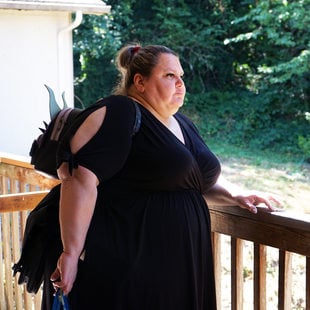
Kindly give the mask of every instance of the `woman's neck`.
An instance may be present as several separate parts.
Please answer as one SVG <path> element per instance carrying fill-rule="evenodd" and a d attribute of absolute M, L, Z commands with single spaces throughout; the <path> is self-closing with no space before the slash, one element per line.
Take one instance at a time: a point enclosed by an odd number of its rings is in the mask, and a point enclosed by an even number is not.
<path fill-rule="evenodd" d="M 162 122 L 168 129 L 171 122 L 172 115 L 163 115 L 156 110 L 152 105 L 147 102 L 144 97 L 140 96 L 137 94 L 127 94 L 129 95 L 127 96 L 136 101 L 144 107 L 151 113 L 161 122 Z"/>
<path fill-rule="evenodd" d="M 156 111 L 143 97 L 134 95 L 127 94 L 129 95 L 127 96 L 136 101 L 144 107 L 151 113 L 165 126 L 183 143 L 185 143 L 184 141 L 184 137 L 182 131 L 178 122 L 173 115 L 166 116 L 163 116 Z"/>

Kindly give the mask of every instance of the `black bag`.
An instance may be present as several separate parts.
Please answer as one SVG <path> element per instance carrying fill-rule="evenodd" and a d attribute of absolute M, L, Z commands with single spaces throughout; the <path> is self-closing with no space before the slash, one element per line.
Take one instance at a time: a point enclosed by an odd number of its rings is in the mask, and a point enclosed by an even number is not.
<path fill-rule="evenodd" d="M 36 139 L 34 141 L 30 150 L 31 162 L 34 165 L 35 169 L 48 174 L 56 178 L 57 178 L 56 163 L 56 155 L 59 142 L 64 133 L 65 133 L 76 118 L 81 112 L 81 109 L 67 107 L 65 100 L 63 95 L 64 105 L 64 109 L 61 110 L 56 101 L 52 89 L 45 85 L 49 92 L 50 98 L 50 103 L 49 103 L 51 122 L 48 124 L 44 121 L 45 129 L 40 128 L 42 134 Z"/>
<path fill-rule="evenodd" d="M 35 169 L 48 174 L 58 179 L 56 156 L 60 139 L 74 123 L 76 129 L 98 105 L 94 104 L 94 105 L 85 110 L 67 107 L 65 100 L 63 95 L 64 105 L 64 109 L 61 110 L 55 99 L 52 89 L 45 85 L 49 92 L 50 98 L 49 104 L 51 121 L 49 124 L 44 121 L 45 129 L 40 128 L 42 134 L 38 136 L 38 138 L 34 140 L 30 150 L 31 164 L 34 164 Z M 139 129 L 141 118 L 141 112 L 136 102 L 134 102 L 136 113 L 136 121 L 133 134 Z M 83 115 L 76 123 L 75 121 L 81 113 L 83 111 L 84 111 Z M 101 100 L 101 99 L 96 102 L 98 104 Z"/>
<path fill-rule="evenodd" d="M 57 261 L 62 251 L 62 244 L 60 236 L 59 213 L 60 187 L 60 183 L 52 189 L 30 213 L 27 218 L 22 248 L 21 256 L 18 262 L 12 267 L 14 276 L 19 272 L 18 284 L 26 284 L 26 288 L 29 293 L 37 293 L 43 281 L 44 271 L 47 265 L 56 267 Z"/>

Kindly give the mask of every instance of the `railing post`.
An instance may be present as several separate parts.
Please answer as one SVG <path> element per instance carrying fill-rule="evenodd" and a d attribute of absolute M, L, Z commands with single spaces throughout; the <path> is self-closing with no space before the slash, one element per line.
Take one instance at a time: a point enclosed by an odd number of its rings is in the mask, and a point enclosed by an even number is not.
<path fill-rule="evenodd" d="M 310 310 L 310 257 L 306 257 L 306 310 Z"/>
<path fill-rule="evenodd" d="M 19 216 L 19 212 L 11 212 L 11 222 L 12 224 L 10 228 L 11 236 L 11 247 L 12 249 L 11 256 L 6 258 L 10 262 L 10 266 L 13 266 L 13 263 L 17 261 L 20 253 L 21 239 L 20 233 Z M 19 288 L 15 277 L 14 280 L 13 293 L 14 291 L 15 308 L 18 310 L 23 308 L 23 291 Z M 13 179 L 12 181 L 11 190 L 13 194 L 17 194 L 24 190 L 23 188 L 24 184 L 20 179 Z M 24 172 L 20 171 L 19 175 L 22 176 Z M 11 274 L 13 269 L 10 269 Z M 12 302 L 13 303 L 13 299 Z"/>
<path fill-rule="evenodd" d="M 221 310 L 221 271 L 222 267 L 221 258 L 221 235 L 215 232 L 212 232 L 212 243 L 213 247 L 214 267 L 214 275 L 215 279 L 216 291 L 217 309 Z"/>
<path fill-rule="evenodd" d="M 291 266 L 292 256 L 290 252 L 279 250 L 279 271 L 278 302 L 278 309 L 281 310 L 290 310 L 291 308 L 291 299 L 292 277 L 292 271 Z"/>
<path fill-rule="evenodd" d="M 243 310 L 243 240 L 235 238 L 231 238 L 231 310 Z"/>
<path fill-rule="evenodd" d="M 254 302 L 254 310 L 266 310 L 266 246 L 259 244 L 254 243 L 254 248 Z"/>
<path fill-rule="evenodd" d="M 0 309 L 5 309 L 6 306 L 5 295 L 4 285 L 0 285 Z M 0 251 L 0 266 L 2 266 L 4 265 L 4 261 L 3 256 L 4 258 L 3 249 L 3 241 L 1 226 L 1 222 L 0 224 L 0 244 L 1 242 Z M 2 175 L 0 175 L 0 195 L 4 193 L 5 177 Z M 4 283 L 4 273 L 3 268 L 0 268 L 0 283 Z M 2 216 L 0 213 L 0 219 L 2 223 Z"/>
<path fill-rule="evenodd" d="M 6 309 L 5 288 L 4 285 L 3 286 L 4 280 L 4 272 L 3 268 L 0 268 L 0 279 L 1 283 L 0 288 L 0 309 Z M 2 234 L 1 225 L 0 226 L 0 244 L 1 242 L 0 251 L 0 266 L 2 266 L 4 265 L 4 261 L 3 256 L 4 258 L 3 247 L 3 238 Z M 0 213 L 0 219 L 2 222 L 2 217 Z"/>

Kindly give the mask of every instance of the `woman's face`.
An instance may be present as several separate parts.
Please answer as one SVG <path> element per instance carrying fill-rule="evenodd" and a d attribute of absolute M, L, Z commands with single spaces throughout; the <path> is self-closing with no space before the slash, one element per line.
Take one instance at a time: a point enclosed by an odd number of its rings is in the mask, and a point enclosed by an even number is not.
<path fill-rule="evenodd" d="M 178 57 L 171 54 L 164 53 L 159 56 L 158 63 L 153 69 L 150 76 L 146 78 L 142 76 L 141 83 L 142 87 L 141 96 L 148 108 L 162 117 L 168 117 L 176 113 L 183 104 L 186 91 L 186 89 L 182 78 L 184 73 Z"/>

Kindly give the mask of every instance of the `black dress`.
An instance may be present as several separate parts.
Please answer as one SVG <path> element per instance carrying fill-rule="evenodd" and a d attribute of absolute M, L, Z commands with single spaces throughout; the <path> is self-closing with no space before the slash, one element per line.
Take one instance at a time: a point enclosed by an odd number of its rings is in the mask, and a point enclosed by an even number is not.
<path fill-rule="evenodd" d="M 99 131 L 71 160 L 74 165 L 81 165 L 93 171 L 100 181 L 96 206 L 85 244 L 85 258 L 79 262 L 79 271 L 73 289 L 69 295 L 72 310 L 85 310 L 89 309 L 110 310 L 207 310 L 216 309 L 216 303 L 212 253 L 210 234 L 210 220 L 208 208 L 202 196 L 216 181 L 220 172 L 220 164 L 199 135 L 194 125 L 184 116 L 177 112 L 175 116 L 181 127 L 185 141 L 185 145 L 145 108 L 139 104 L 142 116 L 140 129 L 132 138 L 132 130 L 135 119 L 134 105 L 129 98 L 118 96 L 110 96 L 100 103 L 108 108 L 105 119 Z"/>

